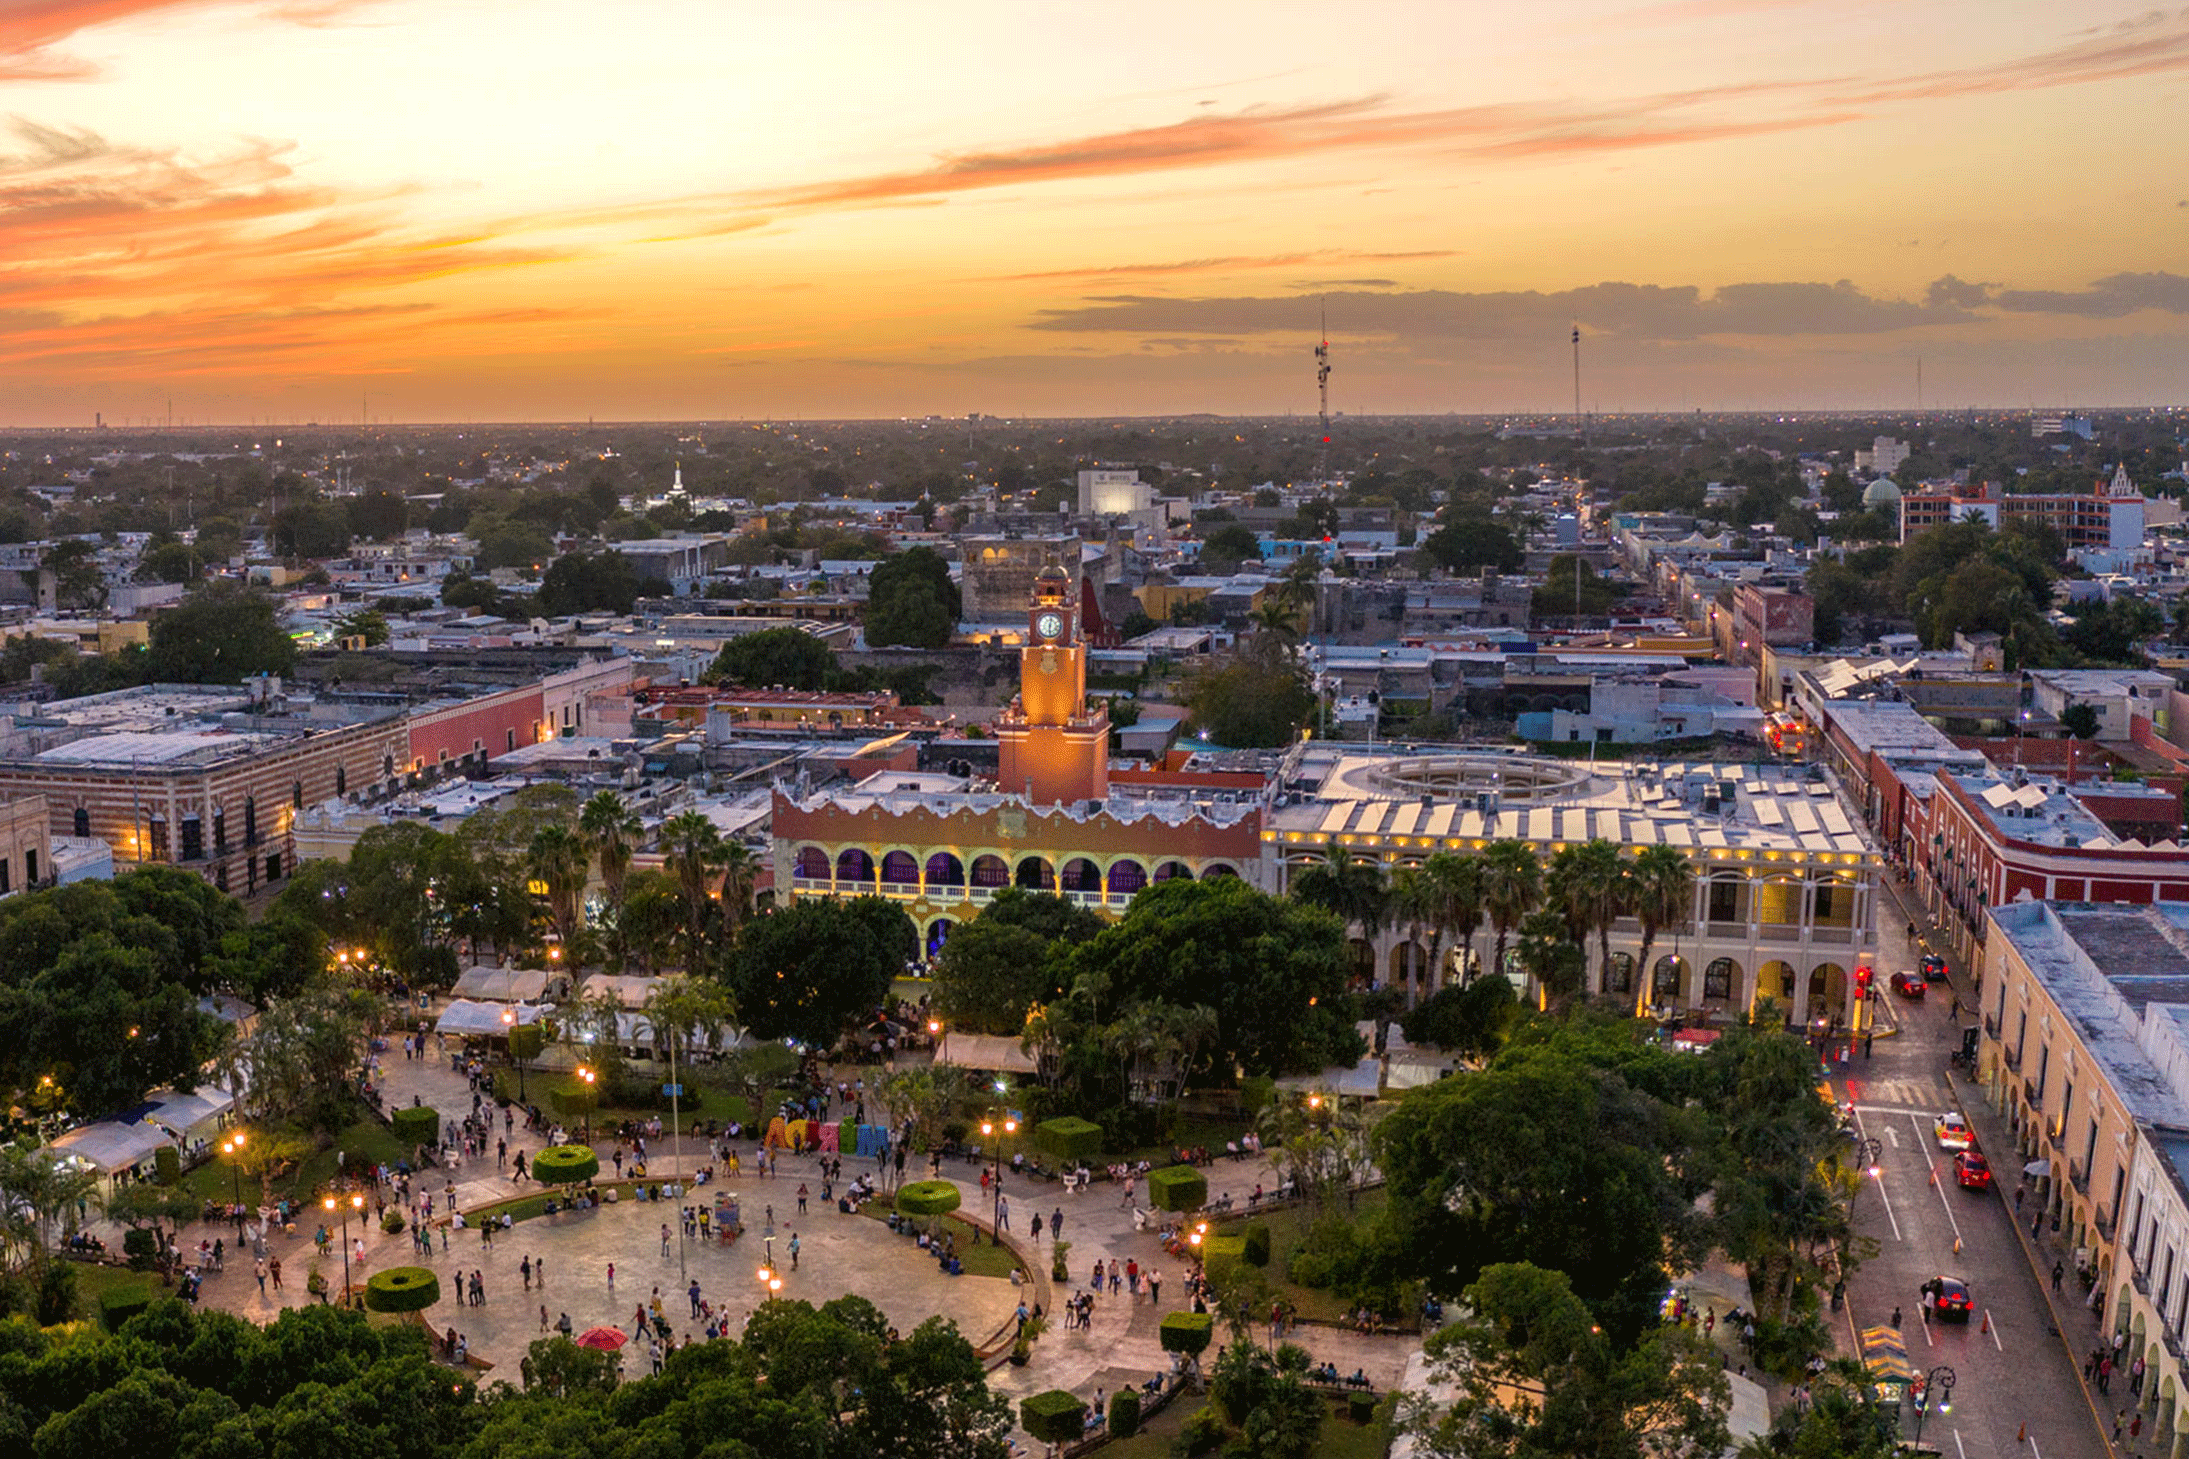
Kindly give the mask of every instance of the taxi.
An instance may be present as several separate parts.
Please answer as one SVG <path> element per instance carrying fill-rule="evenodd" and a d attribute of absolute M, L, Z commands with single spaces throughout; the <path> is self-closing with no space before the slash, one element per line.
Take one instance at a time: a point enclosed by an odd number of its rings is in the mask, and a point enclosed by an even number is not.
<path fill-rule="evenodd" d="M 1961 1151 L 1970 1149 L 1975 1143 L 1975 1137 L 1962 1116 L 1953 1111 L 1940 1115 L 1934 1125 L 1934 1135 L 1940 1147 L 1948 1150 Z"/>

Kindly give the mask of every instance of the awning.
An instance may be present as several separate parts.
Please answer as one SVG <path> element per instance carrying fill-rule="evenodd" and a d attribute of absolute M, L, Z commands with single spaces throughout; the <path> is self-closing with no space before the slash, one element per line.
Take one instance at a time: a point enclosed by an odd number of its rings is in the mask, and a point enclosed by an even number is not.
<path fill-rule="evenodd" d="M 157 1149 L 177 1143 L 169 1134 L 155 1125 L 102 1121 L 73 1130 L 53 1141 L 50 1148 L 60 1154 L 87 1163 L 108 1174 L 127 1169 L 153 1156 Z"/>
<path fill-rule="evenodd" d="M 545 993 L 550 975 L 547 971 L 531 969 L 510 969 L 478 964 L 465 970 L 452 987 L 452 996 L 459 999 L 482 999 L 513 1002 L 529 1002 L 539 1000 Z"/>
<path fill-rule="evenodd" d="M 971 1069 L 1032 1075 L 1038 1069 L 1034 1058 L 1022 1048 L 1016 1037 L 969 1034 L 951 1031 L 941 1040 L 936 1062 Z"/>
<path fill-rule="evenodd" d="M 529 1025 L 538 1021 L 548 1010 L 544 1006 L 524 1004 L 507 1004 L 457 1000 L 449 1005 L 435 1026 L 438 1033 L 474 1036 L 499 1036 L 507 1032 L 502 1017 L 505 1008 L 513 1010 L 518 1025 Z"/>
<path fill-rule="evenodd" d="M 234 1094 L 215 1086 L 206 1086 L 189 1095 L 171 1092 L 153 1096 L 154 1107 L 146 1118 L 178 1136 L 188 1136 L 202 1126 L 211 1124 L 234 1107 Z"/>

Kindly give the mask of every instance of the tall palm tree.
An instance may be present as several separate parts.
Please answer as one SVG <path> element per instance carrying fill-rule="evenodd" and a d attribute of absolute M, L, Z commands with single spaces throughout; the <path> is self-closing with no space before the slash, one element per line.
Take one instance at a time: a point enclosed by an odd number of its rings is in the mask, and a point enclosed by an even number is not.
<path fill-rule="evenodd" d="M 758 860 L 744 843 L 733 838 L 724 838 L 717 865 L 722 872 L 721 893 L 727 932 L 733 937 L 746 916 L 750 914 L 759 865 Z"/>
<path fill-rule="evenodd" d="M 579 814 L 578 829 L 587 846 L 597 858 L 601 876 L 611 905 L 621 908 L 627 873 L 634 849 L 643 829 L 640 819 L 613 790 L 601 790 L 586 801 Z"/>
<path fill-rule="evenodd" d="M 1380 862 L 1355 856 L 1334 840 L 1327 845 L 1325 862 L 1303 869 L 1292 881 L 1292 894 L 1299 900 L 1335 913 L 1350 926 L 1358 927 L 1371 945 L 1385 926 L 1391 898 Z"/>
<path fill-rule="evenodd" d="M 1547 1007 L 1554 1002 L 1562 1004 L 1583 988 L 1586 980 L 1586 952 L 1571 936 L 1563 916 L 1548 910 L 1531 913 L 1521 924 L 1515 959 L 1537 985 L 1539 1007 Z"/>
<path fill-rule="evenodd" d="M 1492 970 L 1503 973 L 1508 937 L 1539 904 L 1542 896 L 1542 868 L 1531 846 L 1521 841 L 1499 841 L 1490 846 L 1482 857 L 1481 888 L 1483 906 L 1496 934 Z"/>
<path fill-rule="evenodd" d="M 1481 857 L 1441 851 L 1428 859 L 1422 869 L 1431 890 L 1431 919 L 1439 942 L 1456 937 L 1461 945 L 1462 984 L 1472 979 L 1474 962 L 1473 941 L 1484 915 L 1484 866 Z M 1442 957 L 1432 960 L 1432 994 L 1435 990 Z"/>
<path fill-rule="evenodd" d="M 1424 928 L 1431 928 L 1431 949 L 1439 940 L 1436 921 L 1437 897 L 1435 885 L 1424 867 L 1409 866 L 1399 869 L 1392 878 L 1389 895 L 1390 909 L 1396 921 L 1405 925 L 1408 945 L 1419 949 Z M 1409 1009 L 1416 1005 L 1418 989 L 1415 960 L 1408 958 L 1406 1000 Z"/>
<path fill-rule="evenodd" d="M 560 940 L 567 946 L 577 930 L 579 905 L 589 866 L 584 844 L 577 834 L 566 827 L 550 824 L 536 832 L 526 851 L 527 867 L 532 877 L 545 885 L 550 916 Z"/>
<path fill-rule="evenodd" d="M 661 842 L 668 870 L 675 876 L 685 900 L 687 915 L 686 929 L 689 967 L 696 967 L 709 904 L 709 882 L 721 856 L 722 838 L 713 821 L 698 811 L 685 811 L 667 820 L 662 827 Z"/>
<path fill-rule="evenodd" d="M 1690 920 L 1697 877 L 1695 865 L 1685 853 L 1670 845 L 1651 845 L 1638 852 L 1629 867 L 1632 892 L 1632 908 L 1642 927 L 1636 997 L 1638 1015 L 1653 993 L 1649 954 L 1659 932 L 1667 927 L 1680 928 Z"/>
<path fill-rule="evenodd" d="M 1626 910 L 1630 889 L 1625 860 L 1618 844 L 1600 837 L 1559 851 L 1553 858 L 1546 881 L 1546 901 L 1565 921 L 1574 942 L 1585 948 L 1588 938 L 1595 935 L 1599 944 L 1598 980 L 1608 966 L 1610 929 Z"/>

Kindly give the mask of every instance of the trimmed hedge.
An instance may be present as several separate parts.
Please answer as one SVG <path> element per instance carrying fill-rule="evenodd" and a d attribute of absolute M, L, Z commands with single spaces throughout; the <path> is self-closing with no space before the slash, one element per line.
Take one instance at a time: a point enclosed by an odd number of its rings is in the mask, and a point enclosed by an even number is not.
<path fill-rule="evenodd" d="M 102 1296 L 100 1304 L 102 1322 L 109 1331 L 116 1331 L 131 1318 L 147 1310 L 154 1300 L 154 1294 L 149 1288 L 135 1285 L 114 1287 Z"/>
<path fill-rule="evenodd" d="M 1223 1292 L 1245 1263 L 1245 1242 L 1243 1238 L 1232 1236 L 1211 1236 L 1204 1239 L 1202 1249 L 1204 1275 L 1209 1283 Z"/>
<path fill-rule="evenodd" d="M 1160 1322 L 1159 1339 L 1163 1351 L 1195 1356 L 1207 1349 L 1213 1337 L 1213 1314 L 1179 1311 L 1166 1314 Z"/>
<path fill-rule="evenodd" d="M 180 1152 L 172 1145 L 161 1145 L 155 1152 L 155 1179 L 160 1185 L 173 1186 L 181 1180 Z"/>
<path fill-rule="evenodd" d="M 372 1275 L 365 1284 L 364 1303 L 369 1312 L 400 1313 L 422 1311 L 437 1304 L 441 1296 L 437 1275 L 429 1269 L 418 1267 L 394 1267 Z"/>
<path fill-rule="evenodd" d="M 1206 1203 L 1208 1186 L 1205 1176 L 1194 1166 L 1174 1165 L 1153 1170 L 1148 1174 L 1147 1183 L 1150 1202 L 1155 1208 L 1176 1212 L 1186 1212 L 1198 1209 Z"/>
<path fill-rule="evenodd" d="M 1107 1428 L 1111 1437 L 1118 1439 L 1130 1437 L 1139 1430 L 1141 1414 L 1140 1394 L 1135 1390 L 1123 1389 L 1111 1396 Z"/>
<path fill-rule="evenodd" d="M 1081 1118 L 1066 1116 L 1043 1121 L 1034 1128 L 1035 1143 L 1038 1148 L 1065 1162 L 1093 1161 L 1102 1154 L 1103 1132 L 1100 1126 Z"/>
<path fill-rule="evenodd" d="M 543 1184 L 572 1185 L 592 1179 L 599 1171 L 599 1157 L 590 1147 L 582 1145 L 564 1145 L 545 1148 L 533 1158 L 530 1168 L 534 1178 Z"/>
<path fill-rule="evenodd" d="M 1086 1424 L 1086 1403 L 1077 1396 L 1064 1390 L 1051 1390 L 1022 1400 L 1020 1414 L 1021 1425 L 1029 1435 L 1042 1442 L 1056 1444 L 1075 1442 L 1084 1435 Z"/>
<path fill-rule="evenodd" d="M 1244 1260 L 1251 1265 L 1264 1268 L 1269 1265 L 1272 1252 L 1272 1239 L 1270 1230 L 1266 1224 L 1261 1222 L 1251 1222 L 1242 1231 Z"/>
<path fill-rule="evenodd" d="M 916 1217 L 936 1217 L 958 1210 L 962 1199 L 958 1186 L 948 1181 L 930 1180 L 910 1183 L 898 1189 L 895 1199 L 895 1208 L 900 1214 Z"/>
<path fill-rule="evenodd" d="M 429 1105 L 398 1109 L 389 1117 L 393 1136 L 407 1147 L 437 1145 L 440 1129 L 440 1112 Z"/>
<path fill-rule="evenodd" d="M 1347 1394 L 1348 1415 L 1353 1423 L 1364 1426 L 1373 1422 L 1378 1401 L 1377 1395 L 1367 1392 L 1358 1391 Z"/>
<path fill-rule="evenodd" d="M 598 1106 L 598 1092 L 596 1086 L 571 1079 L 557 1083 L 548 1090 L 547 1099 L 549 1107 L 564 1118 L 574 1118 L 584 1115 Z"/>

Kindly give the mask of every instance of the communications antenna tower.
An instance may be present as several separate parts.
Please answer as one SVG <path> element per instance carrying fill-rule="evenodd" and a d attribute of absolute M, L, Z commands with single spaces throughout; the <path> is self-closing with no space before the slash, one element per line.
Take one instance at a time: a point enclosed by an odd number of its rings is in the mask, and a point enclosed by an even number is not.
<path fill-rule="evenodd" d="M 1581 334 L 1576 320 L 1573 326 L 1571 335 L 1573 355 L 1573 416 L 1577 435 L 1583 432 L 1583 419 L 1581 403 L 1580 368 L 1580 356 Z"/>
<path fill-rule="evenodd" d="M 1314 350 L 1319 394 L 1319 415 L 1321 431 L 1321 446 L 1319 458 L 1318 475 L 1327 479 L 1328 472 L 1327 463 L 1331 439 L 1328 400 L 1328 381 L 1331 371 L 1327 333 L 1327 307 L 1325 302 L 1322 311 L 1322 328 L 1320 341 Z"/>

